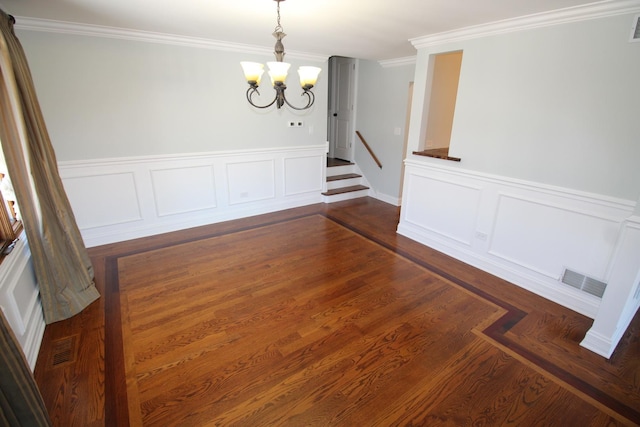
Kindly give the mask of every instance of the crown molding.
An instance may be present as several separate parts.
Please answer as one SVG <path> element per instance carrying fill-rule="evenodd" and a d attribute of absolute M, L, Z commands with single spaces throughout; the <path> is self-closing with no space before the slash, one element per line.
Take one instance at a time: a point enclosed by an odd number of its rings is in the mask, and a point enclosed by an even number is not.
<path fill-rule="evenodd" d="M 405 57 L 378 61 L 378 62 L 383 68 L 387 68 L 403 66 L 408 65 L 416 65 L 416 56 Z"/>
<path fill-rule="evenodd" d="M 273 56 L 273 48 L 193 37 L 136 30 L 96 25 L 74 23 L 70 22 L 17 16 L 15 28 L 19 30 L 53 33 L 76 35 L 126 40 L 179 46 L 201 48 L 214 50 L 244 53 Z M 326 62 L 330 56 L 287 50 L 287 56 L 298 59 L 320 62 Z"/>
<path fill-rule="evenodd" d="M 408 40 L 418 49 L 453 42 L 461 41 L 514 32 L 556 25 L 601 18 L 630 13 L 636 13 L 640 11 L 640 0 L 605 0 L 585 5 L 572 7 L 546 12 L 474 26 L 459 29 L 415 38 Z"/>

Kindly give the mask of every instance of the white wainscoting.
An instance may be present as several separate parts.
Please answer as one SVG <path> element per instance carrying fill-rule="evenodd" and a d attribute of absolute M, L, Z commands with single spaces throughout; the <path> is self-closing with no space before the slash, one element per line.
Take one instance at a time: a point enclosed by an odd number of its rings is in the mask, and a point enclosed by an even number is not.
<path fill-rule="evenodd" d="M 34 369 L 45 328 L 45 322 L 39 298 L 39 292 L 34 272 L 31 263 L 31 254 L 23 232 L 12 252 L 3 261 L 0 265 L 0 306 L 20 345 L 32 370 Z"/>
<path fill-rule="evenodd" d="M 326 145 L 203 153 L 59 162 L 59 171 L 85 243 L 89 247 L 208 224 L 321 202 L 321 193 L 326 175 Z"/>
<path fill-rule="evenodd" d="M 432 163 L 406 160 L 403 196 L 399 233 L 493 274 L 587 316 L 595 318 L 601 299 L 561 283 L 562 273 L 566 268 L 606 282 L 613 260 L 617 240 L 624 220 L 632 215 L 636 202 L 604 197 L 572 190 L 467 171 Z"/>

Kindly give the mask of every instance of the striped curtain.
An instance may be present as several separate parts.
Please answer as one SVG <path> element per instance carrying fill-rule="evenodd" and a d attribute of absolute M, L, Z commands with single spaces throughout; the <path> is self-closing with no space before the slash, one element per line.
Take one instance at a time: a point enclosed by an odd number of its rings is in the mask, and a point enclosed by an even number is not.
<path fill-rule="evenodd" d="M 58 172 L 57 163 L 36 95 L 31 75 L 23 49 L 13 30 L 14 18 L 0 10 L 0 67 L 2 81 L 0 85 L 0 118 L 2 122 L 0 129 L 0 139 L 9 174 L 16 194 L 40 292 L 45 320 L 47 324 L 72 317 L 100 297 L 93 281 L 93 268 L 86 250 Z"/>
<path fill-rule="evenodd" d="M 17 345 L 17 341 L 10 328 L 1 310 L 0 311 L 0 425 L 16 427 L 22 426 L 37 427 L 51 425 L 46 409 L 21 348 Z"/>

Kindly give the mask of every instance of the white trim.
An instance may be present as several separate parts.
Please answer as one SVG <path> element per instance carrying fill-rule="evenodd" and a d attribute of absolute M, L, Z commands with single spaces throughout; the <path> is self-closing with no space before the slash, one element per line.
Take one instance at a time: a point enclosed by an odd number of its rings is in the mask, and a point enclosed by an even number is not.
<path fill-rule="evenodd" d="M 302 179 L 317 181 L 320 187 L 326 168 L 326 144 L 250 150 L 129 157 L 125 158 L 94 159 L 59 162 L 59 171 L 65 186 L 72 178 L 81 184 L 66 188 L 86 246 L 90 247 L 255 215 L 322 202 L 320 188 L 312 188 L 292 194 L 287 192 L 285 186 L 286 168 L 296 166 L 283 160 L 291 158 L 318 157 L 317 167 L 305 168 Z M 151 171 L 173 169 L 187 170 L 203 166 L 211 166 L 214 175 L 213 182 L 214 188 L 209 189 L 215 200 L 214 205 L 201 209 L 188 209 L 166 215 L 157 209 L 158 188 L 154 189 Z M 112 214 L 113 222 L 96 224 L 97 218 L 104 220 L 103 210 L 97 209 L 95 197 L 116 199 L 124 191 L 135 195 L 140 212 L 140 220 L 124 223 L 119 222 Z M 244 179 L 263 180 L 264 177 L 229 176 L 227 167 L 231 165 L 244 165 L 250 175 L 252 170 L 251 165 L 257 162 L 267 162 L 270 166 L 268 191 L 240 200 L 241 194 L 249 183 Z M 104 194 L 96 195 L 91 182 L 86 177 L 131 173 L 135 177 L 127 188 L 111 188 L 106 186 Z M 201 182 L 183 182 L 186 191 L 194 186 L 204 191 Z"/>
<path fill-rule="evenodd" d="M 38 298 L 37 303 L 38 310 L 34 310 L 30 323 L 30 325 L 34 325 L 28 331 L 24 349 L 26 358 L 33 373 L 35 368 L 39 352 L 42 342 L 46 326 L 40 300 Z"/>
<path fill-rule="evenodd" d="M 373 198 L 375 198 L 386 203 L 396 206 L 400 206 L 401 204 L 401 199 L 397 197 L 388 195 L 383 193 L 379 193 L 372 189 L 370 189 L 368 195 Z"/>
<path fill-rule="evenodd" d="M 640 11 L 640 0 L 606 0 L 589 4 L 523 16 L 459 29 L 450 31 L 413 38 L 409 40 L 415 48 L 419 49 L 451 42 L 455 42 L 520 31 L 544 27 L 588 20 L 636 12 Z"/>
<path fill-rule="evenodd" d="M 26 268 L 30 268 L 29 262 L 31 258 L 29 248 L 26 242 L 26 238 L 23 232 L 13 248 L 12 255 L 3 260 L 3 268 L 5 261 L 8 265 L 2 269 L 2 282 L 8 283 L 3 289 L 7 297 L 6 302 L 8 306 L 4 309 L 10 311 L 11 318 L 13 321 L 14 333 L 19 336 L 26 334 L 29 319 L 32 313 L 32 300 L 38 298 L 38 291 L 31 296 L 28 301 L 20 301 L 16 300 L 14 293 L 20 278 Z M 5 310 L 5 316 L 9 315 Z"/>
<path fill-rule="evenodd" d="M 503 197 L 534 203 L 574 215 L 578 218 L 583 216 L 595 219 L 609 238 L 603 244 L 609 243 L 602 251 L 597 268 L 602 269 L 611 264 L 614 255 L 613 233 L 634 214 L 636 202 L 576 190 L 461 169 L 436 163 L 409 159 L 405 161 L 405 190 L 398 233 L 504 279 L 530 291 L 592 318 L 596 316 L 601 305 L 601 299 L 565 285 L 560 285 L 559 276 L 548 268 L 557 263 L 541 252 L 532 258 L 527 256 L 514 259 L 495 249 L 494 239 L 498 232 L 497 215 Z M 480 208 L 475 217 L 465 219 L 434 227 L 427 221 L 420 221 L 430 208 L 419 195 L 421 185 L 415 194 L 412 184 L 414 177 L 446 182 L 453 185 L 467 184 L 481 187 Z M 448 230 L 468 232 L 468 227 L 475 227 L 471 244 L 455 239 Z M 568 245 L 579 245 L 579 240 L 567 235 L 563 241 Z M 508 222 L 503 226 L 517 229 L 518 223 Z M 454 209 L 456 205 L 450 205 L 446 209 Z M 575 247 L 575 251 L 580 251 L 581 247 Z M 524 216 L 521 223 L 526 223 Z"/>
<path fill-rule="evenodd" d="M 498 191 L 497 198 L 497 203 L 492 228 L 495 229 L 498 221 L 498 217 L 502 202 L 507 199 L 534 204 L 543 207 L 566 212 L 575 216 L 584 216 L 611 223 L 615 226 L 620 224 L 619 218 L 607 215 L 596 214 L 586 209 L 575 207 L 571 207 L 561 203 L 553 202 L 531 197 L 527 197 L 502 191 Z M 529 265 L 515 259 L 508 255 L 494 249 L 490 243 L 486 253 L 492 256 L 503 260 L 513 264 L 518 264 L 537 274 L 552 280 L 560 282 L 562 278 L 563 271 L 567 268 L 573 268 L 565 266 L 562 270 L 554 272 L 544 270 L 533 265 Z M 590 276 L 603 282 L 607 281 L 605 276 L 596 277 L 592 274 L 584 274 Z M 614 255 L 611 253 L 607 265 L 611 265 L 611 259 Z"/>
<path fill-rule="evenodd" d="M 5 258 L 0 266 L 0 306 L 10 326 L 20 345 L 32 371 L 34 370 L 45 327 L 45 321 L 40 301 L 38 287 L 31 263 L 31 253 L 23 230 L 12 252 Z M 17 300 L 14 292 L 18 286 L 33 286 L 33 291 Z"/>
<path fill-rule="evenodd" d="M 586 334 L 584 340 L 579 344 L 585 348 L 608 359 L 612 354 L 615 349 L 616 345 L 613 344 L 618 342 L 620 337 L 611 338 L 597 332 L 590 330 Z"/>
<path fill-rule="evenodd" d="M 377 61 L 383 68 L 400 67 L 400 66 L 413 65 L 415 66 L 417 60 L 417 56 L 412 56 L 393 59 L 383 60 Z"/>
<path fill-rule="evenodd" d="M 253 54 L 273 56 L 273 48 L 253 45 L 179 35 L 159 33 L 146 31 L 122 28 L 69 22 L 17 16 L 15 28 L 19 30 L 37 31 L 42 32 L 87 36 L 172 45 Z M 287 57 L 319 62 L 326 62 L 329 56 L 288 50 Z"/>
<path fill-rule="evenodd" d="M 283 192 L 284 196 L 295 196 L 299 194 L 307 193 L 309 189 L 294 191 L 290 191 L 288 186 L 287 173 L 288 170 L 287 165 L 287 161 L 293 161 L 303 159 L 318 159 L 320 162 L 319 166 L 323 172 L 319 180 L 316 184 L 315 190 L 321 193 L 323 192 L 323 182 L 326 182 L 326 157 L 318 158 L 317 156 L 301 155 L 294 156 L 290 156 L 281 159 L 282 163 L 281 168 L 284 172 L 281 177 L 282 183 Z"/>
<path fill-rule="evenodd" d="M 497 262 L 474 252 L 471 248 L 456 247 L 432 234 L 426 235 L 422 229 L 405 221 L 400 223 L 397 230 L 398 234 L 402 235 L 459 260 L 503 279 L 526 290 L 541 296 L 588 317 L 595 318 L 600 305 L 600 299 L 596 297 L 578 291 L 568 286 L 553 286 L 526 272 L 526 270 L 511 267 L 506 264 Z"/>
<path fill-rule="evenodd" d="M 303 152 L 318 150 L 327 150 L 327 143 L 314 145 L 304 146 L 281 147 L 252 149 L 224 150 L 219 151 L 188 153 L 164 154 L 106 158 L 81 160 L 59 161 L 58 166 L 65 169 L 81 168 L 82 169 L 89 169 L 97 167 L 107 167 L 160 162 L 190 161 L 195 160 L 206 161 L 218 158 L 234 156 L 244 156 L 248 154 L 254 155 L 279 153 L 284 151 L 289 153 L 298 151 Z"/>
<path fill-rule="evenodd" d="M 627 210 L 633 210 L 637 204 L 633 201 L 599 194 L 546 184 L 538 182 L 522 180 L 510 177 L 491 174 L 476 171 L 459 169 L 454 167 L 446 166 L 433 162 L 426 163 L 423 161 L 408 159 L 404 161 L 406 166 L 414 166 L 423 169 L 439 170 L 448 174 L 452 174 L 461 177 L 473 177 L 477 179 L 499 184 L 507 184 L 510 186 L 534 191 L 547 194 L 557 195 L 600 205 L 604 207 Z"/>

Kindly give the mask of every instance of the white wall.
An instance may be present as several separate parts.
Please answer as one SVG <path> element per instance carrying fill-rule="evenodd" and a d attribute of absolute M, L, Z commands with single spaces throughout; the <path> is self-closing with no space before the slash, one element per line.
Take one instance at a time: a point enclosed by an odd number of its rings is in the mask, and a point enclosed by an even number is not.
<path fill-rule="evenodd" d="M 358 60 L 356 112 L 356 128 L 363 136 L 383 165 L 382 170 L 377 166 L 358 138 L 354 136 L 355 151 L 355 160 L 368 181 L 377 193 L 376 197 L 392 203 L 399 204 L 404 143 L 407 130 L 405 126 L 409 93 L 409 84 L 414 78 L 414 63 L 395 66 L 383 66 L 376 61 Z M 396 128 L 400 131 L 397 135 Z"/>
<path fill-rule="evenodd" d="M 399 232 L 495 274 L 529 290 L 594 318 L 598 330 L 588 336 L 589 348 L 608 358 L 638 307 L 639 247 L 637 220 L 633 215 L 640 197 L 640 150 L 637 100 L 640 96 L 640 43 L 629 42 L 632 20 L 640 10 L 640 2 L 608 2 L 556 14 L 537 16 L 413 40 L 418 50 L 408 152 L 422 148 L 425 134 L 430 55 L 462 49 L 463 58 L 449 155 L 462 158 L 460 163 L 409 155 L 404 181 L 404 195 Z M 560 274 L 565 267 L 609 283 L 602 299 L 576 291 L 560 283 Z"/>

